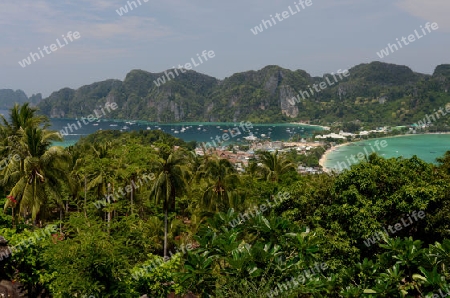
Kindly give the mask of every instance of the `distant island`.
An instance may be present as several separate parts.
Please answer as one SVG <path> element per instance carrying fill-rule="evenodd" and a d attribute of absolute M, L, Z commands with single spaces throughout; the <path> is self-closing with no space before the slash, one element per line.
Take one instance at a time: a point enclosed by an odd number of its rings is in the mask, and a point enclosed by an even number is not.
<path fill-rule="evenodd" d="M 413 72 L 409 67 L 378 62 L 356 65 L 348 70 L 342 69 L 316 78 L 302 70 L 291 70 L 272 65 L 257 71 L 249 71 L 236 74 L 221 80 L 188 69 L 158 87 L 153 82 L 165 73 L 152 73 L 141 70 L 132 70 L 123 81 L 117 80 L 108 80 L 81 87 L 76 90 L 65 88 L 53 93 L 41 101 L 38 106 L 44 114 L 52 118 L 74 118 L 92 114 L 94 110 L 104 106 L 106 102 L 116 102 L 119 108 L 108 116 L 111 119 L 142 120 L 161 123 L 176 122 L 230 122 L 249 121 L 253 123 L 272 123 L 299 122 L 329 126 L 342 126 L 343 131 L 358 131 L 362 127 L 371 129 L 381 126 L 411 125 L 424 118 L 427 113 L 431 113 L 450 102 L 450 64 L 438 65 L 432 75 Z M 447 116 L 434 125 L 446 126 L 448 122 Z"/>
<path fill-rule="evenodd" d="M 27 96 L 24 91 L 20 90 L 4 89 L 0 89 L 0 109 L 5 110 L 13 107 L 15 103 L 22 104 L 28 102 L 32 105 L 36 105 L 42 100 L 42 96 L 40 93 L 36 94 L 34 94 L 30 97 Z"/>

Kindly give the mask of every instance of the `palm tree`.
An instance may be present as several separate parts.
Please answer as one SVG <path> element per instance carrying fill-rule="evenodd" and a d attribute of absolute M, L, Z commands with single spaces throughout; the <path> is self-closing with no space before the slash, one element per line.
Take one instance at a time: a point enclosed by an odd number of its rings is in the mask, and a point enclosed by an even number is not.
<path fill-rule="evenodd" d="M 271 153 L 267 151 L 262 151 L 258 155 L 262 164 L 262 169 L 265 175 L 267 181 L 278 182 L 281 175 L 287 172 L 295 169 L 295 165 L 284 156 L 280 155 L 278 151 Z"/>
<path fill-rule="evenodd" d="M 238 197 L 236 189 L 239 181 L 238 174 L 230 160 L 213 157 L 206 160 L 198 169 L 197 178 L 203 178 L 209 180 L 209 185 L 204 192 L 202 199 L 200 203 L 203 207 L 212 212 L 227 211 L 230 207 L 234 207 L 237 203 L 236 201 Z"/>
<path fill-rule="evenodd" d="M 92 147 L 95 159 L 88 161 L 86 169 L 88 182 L 87 189 L 96 189 L 97 200 L 104 200 L 105 193 L 109 199 L 109 203 L 105 208 L 105 220 L 110 224 L 112 217 L 111 215 L 113 207 L 111 196 L 114 198 L 115 185 L 117 181 L 117 165 L 115 160 L 109 156 L 109 151 L 112 146 L 110 142 L 102 144 L 94 144 Z"/>
<path fill-rule="evenodd" d="M 4 159 L 9 154 L 11 154 L 14 148 L 17 144 L 20 138 L 20 132 L 28 127 L 36 128 L 39 127 L 46 128 L 49 124 L 49 120 L 44 116 L 37 116 L 36 114 L 37 108 L 31 108 L 28 103 L 26 103 L 21 106 L 16 103 L 10 111 L 10 122 L 8 122 L 4 116 L 0 114 L 0 134 L 0 138 L 3 142 L 0 145 L 0 154 Z"/>
<path fill-rule="evenodd" d="M 2 128 L 7 134 L 9 136 L 17 136 L 20 129 L 24 129 L 27 127 L 36 127 L 43 126 L 43 128 L 47 128 L 50 124 L 48 118 L 42 115 L 35 115 L 38 109 L 29 106 L 29 103 L 25 103 L 21 106 L 16 103 L 10 111 L 10 117 L 11 119 L 9 123 L 4 116 L 0 114 L 0 119 L 3 123 Z"/>
<path fill-rule="evenodd" d="M 70 198 L 72 202 L 77 204 L 77 210 L 79 210 L 79 204 L 78 200 L 81 192 L 86 184 L 83 187 L 82 181 L 86 182 L 87 181 L 83 178 L 87 177 L 82 173 L 81 168 L 85 162 L 84 157 L 84 153 L 81 148 L 71 146 L 67 148 L 69 158 L 68 171 L 66 175 L 67 185 L 69 190 Z M 85 198 L 85 202 L 83 208 L 86 215 L 86 196 Z M 66 212 L 68 212 L 68 206 L 66 203 Z"/>
<path fill-rule="evenodd" d="M 14 155 L 14 159 L 9 161 L 1 173 L 2 184 L 7 189 L 11 190 L 9 197 L 15 198 L 17 202 L 23 215 L 31 211 L 33 221 L 41 212 L 41 208 L 45 207 L 50 193 L 53 193 L 58 198 L 57 192 L 63 166 L 62 163 L 65 157 L 62 147 L 51 147 L 51 142 L 61 140 L 59 135 L 56 132 L 45 130 L 50 124 L 47 117 L 36 114 L 37 108 L 30 107 L 28 102 L 21 106 L 17 104 L 10 110 L 10 121 L 8 122 L 4 116 L 0 114 L 0 132 L 3 142 L 0 147 L 1 153 L 5 155 L 7 154 Z M 5 208 L 15 204 L 7 200 Z"/>
<path fill-rule="evenodd" d="M 164 257 L 166 260 L 168 245 L 167 241 L 168 227 L 168 212 L 175 211 L 175 207 L 176 197 L 181 195 L 187 191 L 188 187 L 188 180 L 190 175 L 190 171 L 186 165 L 187 158 L 182 150 L 175 151 L 167 146 L 161 146 L 160 151 L 161 159 L 157 161 L 157 173 L 155 182 L 152 187 L 150 194 L 150 199 L 154 199 L 158 205 L 161 201 L 163 202 L 164 220 Z"/>
<path fill-rule="evenodd" d="M 12 153 L 16 154 L 21 158 L 18 161 L 14 159 L 5 169 L 3 175 L 3 184 L 6 188 L 11 187 L 10 195 L 16 199 L 20 208 L 20 212 L 26 216 L 31 212 L 32 219 L 36 224 L 36 221 L 43 211 L 42 209 L 48 205 L 48 200 L 51 195 L 58 200 L 60 197 L 59 193 L 61 185 L 61 177 L 64 177 L 65 171 L 66 154 L 63 148 L 58 146 L 51 146 L 52 141 L 62 141 L 59 133 L 31 126 L 31 120 L 26 128 L 20 127 L 17 133 L 17 140 L 12 144 L 11 149 Z M 5 209 L 11 204 L 8 200 L 5 205 Z M 57 202 L 60 206 L 62 202 Z"/>

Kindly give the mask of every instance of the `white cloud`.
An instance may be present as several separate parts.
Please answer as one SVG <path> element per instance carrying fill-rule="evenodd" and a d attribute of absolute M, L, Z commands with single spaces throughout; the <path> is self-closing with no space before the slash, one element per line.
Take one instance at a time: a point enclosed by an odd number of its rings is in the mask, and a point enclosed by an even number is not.
<path fill-rule="evenodd" d="M 450 19 L 448 16 L 450 9 L 450 1 L 446 0 L 425 0 L 427 1 L 419 0 L 400 0 L 397 4 L 399 8 L 403 9 L 409 13 L 414 16 L 422 19 L 426 21 L 435 22 L 439 24 L 439 30 L 450 32 Z"/>

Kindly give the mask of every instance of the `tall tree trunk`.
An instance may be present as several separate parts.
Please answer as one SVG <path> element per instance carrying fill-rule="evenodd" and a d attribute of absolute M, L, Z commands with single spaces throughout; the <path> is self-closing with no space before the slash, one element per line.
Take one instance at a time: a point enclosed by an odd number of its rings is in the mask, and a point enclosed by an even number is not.
<path fill-rule="evenodd" d="M 168 210 L 167 205 L 165 209 L 164 227 L 164 259 L 166 262 L 167 258 L 167 246 L 168 228 Z"/>
<path fill-rule="evenodd" d="M 60 208 L 60 233 L 62 233 L 62 212 L 63 208 L 61 206 Z"/>
<path fill-rule="evenodd" d="M 84 203 L 84 212 L 86 219 L 87 217 L 87 185 L 86 176 L 84 177 L 85 187 Z"/>
<path fill-rule="evenodd" d="M 134 187 L 134 179 L 131 179 L 132 183 L 130 184 L 132 185 L 131 190 L 131 214 L 133 214 L 133 203 Z"/>
<path fill-rule="evenodd" d="M 110 229 L 111 215 L 111 211 L 108 210 L 107 213 L 108 230 L 108 234 Z M 109 199 L 110 194 L 111 186 L 109 183 L 107 192 L 107 196 Z M 111 202 L 108 207 L 111 208 L 112 203 L 112 199 Z"/>

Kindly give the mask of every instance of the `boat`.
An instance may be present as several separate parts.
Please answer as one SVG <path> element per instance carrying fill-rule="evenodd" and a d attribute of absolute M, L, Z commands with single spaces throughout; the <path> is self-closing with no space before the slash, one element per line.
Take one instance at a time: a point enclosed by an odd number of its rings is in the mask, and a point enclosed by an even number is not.
<path fill-rule="evenodd" d="M 98 126 L 99 124 L 98 123 L 94 123 L 93 126 Z"/>
<path fill-rule="evenodd" d="M 174 133 L 177 134 L 180 132 L 177 130 L 175 130 Z"/>
<path fill-rule="evenodd" d="M 148 125 L 146 129 L 148 130 L 151 130 L 151 127 L 149 126 Z"/>
<path fill-rule="evenodd" d="M 119 125 L 115 124 L 110 124 L 110 127 L 117 127 Z"/>
<path fill-rule="evenodd" d="M 123 126 L 122 129 L 125 130 L 129 128 L 128 126 Z"/>
<path fill-rule="evenodd" d="M 250 135 L 243 138 L 246 140 L 249 141 L 254 141 L 258 139 L 258 138 L 253 135 Z"/>

